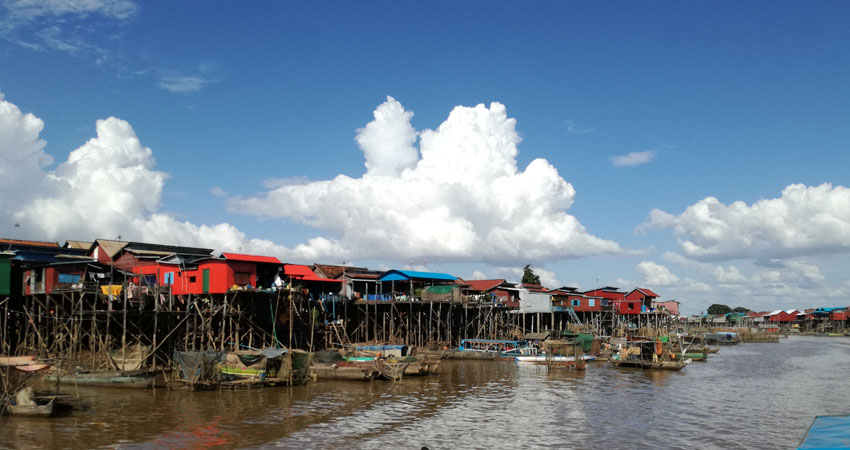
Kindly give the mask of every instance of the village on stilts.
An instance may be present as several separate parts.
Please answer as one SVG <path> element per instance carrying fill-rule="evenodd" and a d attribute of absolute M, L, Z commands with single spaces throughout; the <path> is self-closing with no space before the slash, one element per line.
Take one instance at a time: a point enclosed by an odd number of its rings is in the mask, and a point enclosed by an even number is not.
<path fill-rule="evenodd" d="M 76 408 L 85 400 L 70 394 L 32 390 L 34 379 L 58 385 L 210 390 L 290 386 L 332 380 L 403 382 L 406 377 L 436 374 L 443 359 L 500 360 L 564 370 L 592 370 L 594 363 L 629 369 L 681 370 L 693 362 L 709 361 L 720 346 L 744 343 L 775 343 L 790 333 L 845 335 L 847 318 L 845 307 L 784 311 L 679 317 L 677 300 L 662 301 L 654 291 L 644 288 L 622 289 L 607 286 L 585 291 L 569 287 L 546 288 L 538 284 L 513 283 L 503 279 L 466 280 L 444 273 L 403 270 L 370 270 L 364 267 L 323 264 L 289 264 L 271 256 L 219 253 L 209 249 L 116 240 L 59 243 L 0 239 L 0 410 L 11 415 L 50 415 L 60 408 Z"/>

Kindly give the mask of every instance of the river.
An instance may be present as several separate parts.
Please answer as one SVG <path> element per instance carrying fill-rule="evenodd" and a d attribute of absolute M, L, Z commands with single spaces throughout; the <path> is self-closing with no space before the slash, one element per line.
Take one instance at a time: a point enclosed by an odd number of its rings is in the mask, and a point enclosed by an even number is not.
<path fill-rule="evenodd" d="M 168 448 L 308 448 L 421 449 L 471 448 L 492 449 L 517 448 L 757 448 L 772 449 L 795 448 L 815 415 L 850 413 L 850 390 L 846 384 L 850 373 L 850 338 L 794 336 L 773 344 L 746 344 L 724 347 L 707 362 L 694 362 L 679 373 L 616 369 L 605 363 L 591 363 L 585 372 L 490 361 L 444 361 L 437 376 L 405 379 L 400 383 L 323 382 L 291 388 L 193 393 L 163 390 L 78 389 L 89 406 L 88 410 L 50 419 L 0 417 L 0 448 L 112 448 L 135 449 Z"/>

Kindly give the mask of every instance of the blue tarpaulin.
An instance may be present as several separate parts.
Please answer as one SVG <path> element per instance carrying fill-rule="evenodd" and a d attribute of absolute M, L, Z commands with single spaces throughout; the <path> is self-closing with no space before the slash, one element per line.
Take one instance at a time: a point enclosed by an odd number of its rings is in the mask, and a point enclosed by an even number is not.
<path fill-rule="evenodd" d="M 841 415 L 839 416 L 816 416 L 810 427 L 806 435 L 801 442 L 797 449 L 846 449 L 850 448 L 850 415 Z"/>

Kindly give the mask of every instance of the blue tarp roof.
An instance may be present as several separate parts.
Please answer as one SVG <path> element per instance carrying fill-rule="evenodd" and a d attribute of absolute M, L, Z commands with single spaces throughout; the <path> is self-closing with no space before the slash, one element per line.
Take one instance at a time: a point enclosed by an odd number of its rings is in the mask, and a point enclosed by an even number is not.
<path fill-rule="evenodd" d="M 839 416 L 816 416 L 810 427 L 806 435 L 801 442 L 797 449 L 827 449 L 850 448 L 850 415 L 841 415 Z"/>
<path fill-rule="evenodd" d="M 443 273 L 410 271 L 408 270 L 390 270 L 382 275 L 380 281 L 407 281 L 412 279 L 417 280 L 417 279 L 424 280 L 438 280 L 453 281 L 457 279 L 457 278 L 451 275 Z"/>

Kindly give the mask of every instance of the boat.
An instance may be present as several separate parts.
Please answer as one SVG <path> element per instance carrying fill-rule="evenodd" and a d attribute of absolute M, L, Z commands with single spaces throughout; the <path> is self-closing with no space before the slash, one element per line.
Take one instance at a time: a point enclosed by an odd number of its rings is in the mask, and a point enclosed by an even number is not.
<path fill-rule="evenodd" d="M 456 359 L 476 359 L 489 360 L 498 359 L 513 360 L 518 356 L 522 356 L 533 355 L 537 353 L 536 347 L 529 345 L 527 341 L 523 340 L 498 340 L 476 339 L 462 339 L 458 350 L 452 357 Z"/>
<path fill-rule="evenodd" d="M 5 367 L 10 367 L 23 372 L 36 372 L 50 367 L 50 364 L 38 362 L 35 356 L 17 356 L 13 357 L 7 356 L 0 356 L 0 366 Z"/>
<path fill-rule="evenodd" d="M 404 376 L 423 376 L 437 373 L 440 363 L 440 359 L 428 356 L 423 357 L 413 356 L 411 357 L 407 357 L 408 365 L 404 372 Z"/>
<path fill-rule="evenodd" d="M 629 346 L 621 348 L 619 352 L 612 357 L 611 362 L 614 367 L 623 368 L 657 369 L 658 370 L 681 370 L 692 361 L 688 359 L 677 359 L 672 357 L 672 353 L 669 349 L 665 348 L 665 343 L 659 339 L 653 340 L 646 340 L 629 342 Z"/>
<path fill-rule="evenodd" d="M 552 362 L 556 363 L 571 362 L 576 362 L 576 356 L 566 356 L 556 355 L 547 357 L 547 355 L 535 355 L 533 356 L 516 356 L 515 361 L 523 363 L 543 363 Z M 593 361 L 597 359 L 596 356 L 590 355 L 584 355 L 578 359 L 584 361 Z"/>
<path fill-rule="evenodd" d="M 689 350 L 684 353 L 679 352 L 673 352 L 674 358 L 678 360 L 679 359 L 689 359 L 693 361 L 707 361 L 708 357 L 707 353 L 695 352 Z"/>
<path fill-rule="evenodd" d="M 829 416 L 816 416 L 813 420 L 804 436 L 797 447 L 797 449 L 846 449 L 850 440 L 850 415 L 831 415 Z"/>
<path fill-rule="evenodd" d="M 612 360 L 613 367 L 624 368 L 637 368 L 644 369 L 667 370 L 682 370 L 691 360 L 680 361 L 682 360 L 672 361 L 660 361 L 656 362 L 644 360 Z"/>
<path fill-rule="evenodd" d="M 741 342 L 741 339 L 736 332 L 718 332 L 716 333 L 709 333 L 704 336 L 705 343 L 708 345 L 736 345 Z"/>
<path fill-rule="evenodd" d="M 48 417 L 54 414 L 55 397 L 50 397 L 42 401 L 35 398 L 32 388 L 28 387 L 18 392 L 6 405 L 6 409 L 11 416 L 27 416 Z"/>
<path fill-rule="evenodd" d="M 326 350 L 315 353 L 311 366 L 311 370 L 317 379 L 326 380 L 345 380 L 372 381 L 380 376 L 380 372 L 376 366 L 374 360 L 370 361 L 346 361 L 342 354 L 338 351 L 334 350 Z"/>
<path fill-rule="evenodd" d="M 386 358 L 379 358 L 375 360 L 375 367 L 383 378 L 392 381 L 401 381 L 406 369 L 410 363 L 403 360 L 404 359 Z"/>
<path fill-rule="evenodd" d="M 161 384 L 157 379 L 159 372 L 151 371 L 142 371 L 122 372 L 118 371 L 98 372 L 65 373 L 57 371 L 46 375 L 45 379 L 50 382 L 61 384 L 72 385 L 98 387 L 137 388 L 154 388 Z"/>

